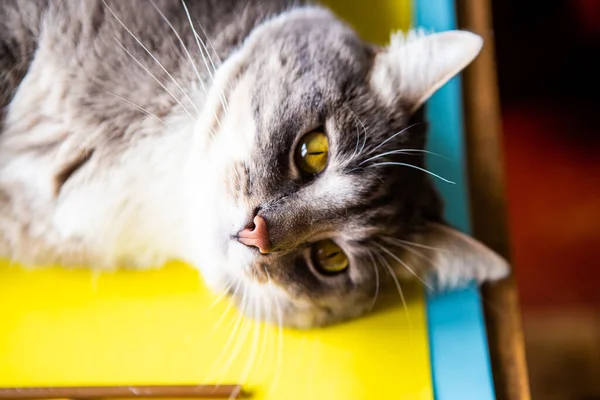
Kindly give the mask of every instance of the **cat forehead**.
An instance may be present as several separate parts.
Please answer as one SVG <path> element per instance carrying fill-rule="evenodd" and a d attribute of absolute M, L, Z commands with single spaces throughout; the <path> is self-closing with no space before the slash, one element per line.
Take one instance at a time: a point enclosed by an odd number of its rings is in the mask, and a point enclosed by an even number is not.
<path fill-rule="evenodd" d="M 253 49 L 249 54 L 252 60 L 248 73 L 254 74 L 258 87 L 270 90 L 275 86 L 282 91 L 297 91 L 298 87 L 311 86 L 325 92 L 343 84 L 347 80 L 357 75 L 365 75 L 373 55 L 371 47 L 361 40 L 356 33 L 327 10 L 315 7 L 307 7 L 287 12 L 264 24 L 255 30 L 244 45 Z"/>
<path fill-rule="evenodd" d="M 246 43 L 251 45 L 257 49 L 268 49 L 275 53 L 299 60 L 311 60 L 318 61 L 323 55 L 334 56 L 341 60 L 355 58 L 356 52 L 364 48 L 364 43 L 358 36 L 355 31 L 339 19 L 327 9 L 311 6 L 293 9 L 283 13 L 258 27 L 251 34 Z"/>

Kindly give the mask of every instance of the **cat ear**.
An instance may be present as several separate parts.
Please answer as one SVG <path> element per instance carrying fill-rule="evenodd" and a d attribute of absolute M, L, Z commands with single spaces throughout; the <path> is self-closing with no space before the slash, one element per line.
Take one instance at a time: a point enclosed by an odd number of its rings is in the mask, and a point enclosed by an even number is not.
<path fill-rule="evenodd" d="M 480 36 L 466 31 L 450 31 L 428 35 L 418 31 L 411 31 L 406 36 L 401 32 L 394 34 L 388 47 L 376 54 L 370 80 L 371 85 L 390 106 L 401 102 L 409 105 L 411 113 L 415 111 L 436 91 L 468 65 L 478 54 L 482 47 L 483 41 Z"/>
<path fill-rule="evenodd" d="M 436 289 L 448 289 L 460 287 L 470 282 L 474 282 L 480 284 L 487 281 L 495 281 L 505 277 L 511 272 L 507 261 L 479 241 L 451 227 L 436 223 L 429 223 L 426 230 L 411 238 L 413 245 L 403 246 L 406 250 L 403 262 L 415 270 L 422 273 L 427 281 Z"/>

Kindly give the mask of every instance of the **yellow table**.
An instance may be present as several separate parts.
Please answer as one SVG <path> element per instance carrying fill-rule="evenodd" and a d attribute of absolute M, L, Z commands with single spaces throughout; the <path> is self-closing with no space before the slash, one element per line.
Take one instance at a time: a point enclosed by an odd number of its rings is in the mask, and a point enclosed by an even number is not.
<path fill-rule="evenodd" d="M 398 300 L 394 306 L 379 310 L 367 317 L 329 328 L 310 331 L 280 330 L 239 316 L 226 300 L 220 300 L 205 289 L 197 272 L 183 265 L 173 264 L 161 270 L 145 272 L 122 272 L 98 275 L 89 271 L 54 269 L 28 270 L 0 262 L 0 386 L 35 386 L 240 383 L 252 392 L 254 399 L 433 399 L 432 392 L 423 293 L 417 286 L 406 286 L 408 305 L 406 311 Z"/>

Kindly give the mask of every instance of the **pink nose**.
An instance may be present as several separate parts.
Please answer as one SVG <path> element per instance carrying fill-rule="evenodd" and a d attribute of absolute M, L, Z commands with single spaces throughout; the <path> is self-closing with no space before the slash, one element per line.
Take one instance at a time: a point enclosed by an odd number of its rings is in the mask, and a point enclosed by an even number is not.
<path fill-rule="evenodd" d="M 255 225 L 254 229 L 245 228 L 238 233 L 238 241 L 243 244 L 247 246 L 253 246 L 257 247 L 262 254 L 266 254 L 271 252 L 270 244 L 266 222 L 263 217 L 256 215 L 253 221 Z"/>

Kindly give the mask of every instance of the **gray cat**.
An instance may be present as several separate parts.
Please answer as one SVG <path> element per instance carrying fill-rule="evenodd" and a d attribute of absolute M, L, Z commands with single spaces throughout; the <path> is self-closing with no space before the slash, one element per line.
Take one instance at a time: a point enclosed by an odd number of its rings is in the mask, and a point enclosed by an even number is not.
<path fill-rule="evenodd" d="M 470 280 L 479 282 L 503 277 L 509 272 L 506 262 L 479 243 L 443 224 L 441 203 L 424 164 L 426 129 L 422 106 L 431 94 L 470 63 L 480 51 L 482 39 L 468 32 L 394 34 L 387 48 L 367 44 L 327 9 L 293 0 L 105 0 L 0 0 L 0 255 L 30 264 L 60 263 L 69 266 L 145 268 L 178 258 L 198 267 L 209 286 L 219 292 L 230 292 L 246 312 L 250 303 L 264 307 L 260 317 L 296 327 L 322 326 L 366 313 L 382 288 L 397 284 L 397 279 L 417 277 L 439 287 L 454 287 Z"/>

